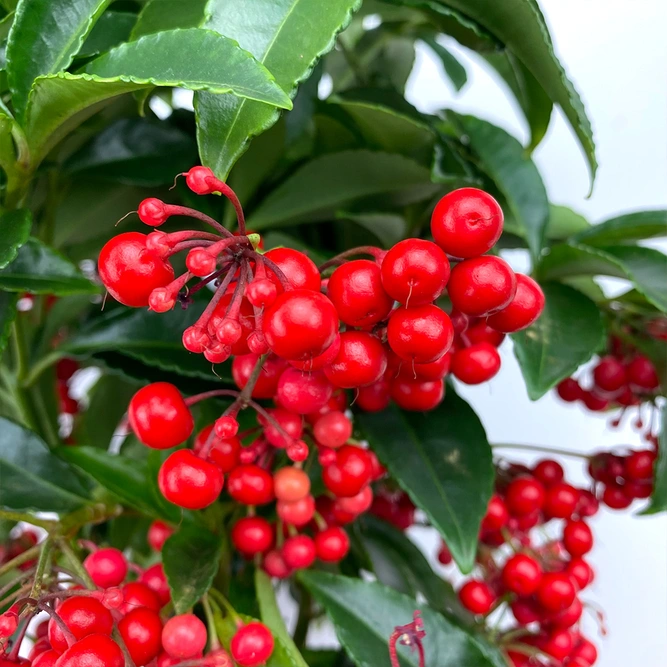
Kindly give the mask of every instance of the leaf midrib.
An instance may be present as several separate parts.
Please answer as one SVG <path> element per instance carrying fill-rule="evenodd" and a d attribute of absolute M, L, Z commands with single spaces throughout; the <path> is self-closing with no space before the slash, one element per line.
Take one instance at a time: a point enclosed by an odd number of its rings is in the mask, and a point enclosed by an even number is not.
<path fill-rule="evenodd" d="M 39 476 L 21 467 L 9 460 L 2 458 L 0 462 L 2 465 L 6 466 L 19 474 L 39 483 L 40 484 L 56 491 L 63 496 L 68 497 L 81 505 L 85 505 L 89 503 L 84 497 L 80 496 L 75 493 L 58 486 L 49 480 Z"/>

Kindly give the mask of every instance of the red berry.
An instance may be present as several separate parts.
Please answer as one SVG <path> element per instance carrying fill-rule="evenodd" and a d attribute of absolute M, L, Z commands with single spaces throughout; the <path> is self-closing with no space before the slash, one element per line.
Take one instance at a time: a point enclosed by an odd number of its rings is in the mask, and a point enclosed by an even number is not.
<path fill-rule="evenodd" d="M 432 242 L 415 238 L 409 238 L 396 244 L 387 252 L 382 261 L 381 272 L 382 284 L 387 294 L 397 301 L 407 306 L 413 306 L 431 303 L 444 292 L 450 273 L 449 261 L 442 249 Z"/>
<path fill-rule="evenodd" d="M 118 623 L 118 630 L 126 646 L 135 665 L 146 665 L 157 656 L 162 647 L 161 640 L 162 622 L 158 613 L 146 607 L 142 607 L 128 612 Z"/>
<path fill-rule="evenodd" d="M 333 343 L 338 330 L 338 317 L 334 307 L 327 297 L 320 293 L 307 290 L 293 290 L 279 295 L 274 303 L 266 311 L 263 323 L 263 332 L 267 342 L 275 354 L 284 359 L 305 360 L 320 355 Z"/>
<path fill-rule="evenodd" d="M 18 627 L 18 614 L 13 611 L 8 611 L 0 615 L 0 639 L 7 639 L 12 636 Z"/>
<path fill-rule="evenodd" d="M 252 397 L 261 399 L 274 398 L 280 377 L 287 366 L 287 362 L 273 355 L 264 360 L 261 372 L 252 392 Z M 244 389 L 260 356 L 253 354 L 247 354 L 249 355 L 237 356 L 233 359 L 232 366 L 232 375 L 235 383 L 239 389 Z"/>
<path fill-rule="evenodd" d="M 594 516 L 599 511 L 599 502 L 595 495 L 586 489 L 578 489 L 579 497 L 575 513 L 580 517 L 584 518 Z"/>
<path fill-rule="evenodd" d="M 281 553 L 287 566 L 295 570 L 304 569 L 310 567 L 315 560 L 316 556 L 315 544 L 311 538 L 305 535 L 299 535 L 289 538 L 284 542 Z"/>
<path fill-rule="evenodd" d="M 579 491 L 570 485 L 562 482 L 560 482 L 547 488 L 543 508 L 543 512 L 547 518 L 556 518 L 565 519 L 570 518 L 575 511 L 579 498 Z"/>
<path fill-rule="evenodd" d="M 500 258 L 493 256 L 483 256 L 462 261 L 453 268 L 448 287 L 448 293 L 454 308 L 465 314 L 473 316 L 484 316 L 498 311 L 508 306 L 515 294 L 517 286 L 517 279 L 509 264 Z"/>
<path fill-rule="evenodd" d="M 588 640 L 582 637 L 581 637 L 578 643 L 569 655 L 572 667 L 592 667 L 597 662 L 598 654 L 596 647 Z"/>
<path fill-rule="evenodd" d="M 504 502 L 498 495 L 494 494 L 491 498 L 485 515 L 482 521 L 482 528 L 487 531 L 492 532 L 498 531 L 508 523 L 509 519 L 509 514 Z"/>
<path fill-rule="evenodd" d="M 80 640 L 64 652 L 56 662 L 56 667 L 124 667 L 125 663 L 124 655 L 117 643 L 107 636 L 100 634 L 92 634 Z"/>
<path fill-rule="evenodd" d="M 379 412 L 385 409 L 389 404 L 391 399 L 390 394 L 390 386 L 387 380 L 383 379 L 371 385 L 364 387 L 360 387 L 357 392 L 356 405 L 362 410 L 368 412 Z"/>
<path fill-rule="evenodd" d="M 241 667 L 258 667 L 266 662 L 273 652 L 274 646 L 274 639 L 269 629 L 261 623 L 257 622 L 252 622 L 239 629 L 232 639 L 230 647 L 232 656 L 236 663 Z"/>
<path fill-rule="evenodd" d="M 567 629 L 570 628 L 580 621 L 583 611 L 583 606 L 579 599 L 576 596 L 573 603 L 566 609 L 556 614 L 550 615 L 548 618 L 548 625 L 563 629 Z"/>
<path fill-rule="evenodd" d="M 513 615 L 519 624 L 524 625 L 541 621 L 543 616 L 543 612 L 532 598 L 519 598 L 512 601 L 510 605 Z"/>
<path fill-rule="evenodd" d="M 430 363 L 413 363 L 407 362 L 396 357 L 400 364 L 399 375 L 403 378 L 409 380 L 432 381 L 441 380 L 449 373 L 451 362 L 453 355 L 452 351 L 450 350 L 440 358 Z"/>
<path fill-rule="evenodd" d="M 289 366 L 284 371 L 279 380 L 276 392 L 276 401 L 286 410 L 299 414 L 309 414 L 317 411 L 326 405 L 333 393 L 333 386 L 322 371 L 305 372 Z"/>
<path fill-rule="evenodd" d="M 409 308 L 401 307 L 394 311 L 389 319 L 387 331 L 388 342 L 392 350 L 401 358 L 416 363 L 429 363 L 438 359 L 448 351 L 453 341 L 454 335 L 453 327 L 448 315 L 435 305 L 430 304 Z"/>
<path fill-rule="evenodd" d="M 239 463 L 240 455 L 242 447 L 241 442 L 238 438 L 233 436 L 222 439 L 216 434 L 213 438 L 212 443 L 208 452 L 208 459 L 218 467 L 223 474 L 232 471 Z M 200 456 L 214 428 L 214 424 L 204 427 L 195 440 L 193 451 Z M 224 420 L 231 419 L 228 417 L 222 417 L 217 420 L 215 425 L 217 431 L 218 424 Z M 223 427 L 226 433 L 227 430 L 223 422 Z M 233 420 L 236 425 L 236 420 Z"/>
<path fill-rule="evenodd" d="M 335 448 L 341 447 L 348 441 L 352 434 L 352 424 L 350 420 L 343 412 L 337 411 L 331 411 L 318 418 L 313 427 L 313 433 L 318 443 L 326 447 Z"/>
<path fill-rule="evenodd" d="M 556 630 L 548 634 L 538 635 L 538 647 L 545 653 L 555 658 L 560 661 L 564 660 L 571 653 L 573 646 L 573 639 L 571 633 L 566 630 Z"/>
<path fill-rule="evenodd" d="M 339 527 L 333 526 L 318 533 L 315 537 L 315 546 L 317 558 L 324 562 L 338 562 L 346 556 L 350 547 L 350 541 L 345 530 Z"/>
<path fill-rule="evenodd" d="M 502 580 L 506 589 L 520 596 L 524 597 L 532 595 L 537 589 L 540 583 L 542 576 L 542 570 L 538 562 L 533 558 L 524 554 L 516 554 L 506 562 L 502 572 Z"/>
<path fill-rule="evenodd" d="M 645 480 L 652 479 L 654 472 L 653 470 L 657 456 L 655 451 L 649 450 L 644 450 L 642 451 L 633 451 L 625 460 L 624 465 L 625 475 L 632 480 Z"/>
<path fill-rule="evenodd" d="M 146 607 L 154 611 L 159 612 L 162 606 L 160 599 L 157 593 L 145 583 L 137 582 L 131 582 L 122 586 L 123 603 L 120 609 L 121 613 L 125 614 L 133 609 L 141 607 Z"/>
<path fill-rule="evenodd" d="M 262 564 L 263 568 L 268 575 L 280 579 L 285 579 L 292 575 L 292 571 L 286 564 L 280 550 L 274 549 L 265 554 Z"/>
<path fill-rule="evenodd" d="M 191 450 L 178 450 L 169 456 L 162 465 L 158 474 L 158 485 L 165 498 L 169 501 L 180 507 L 193 510 L 205 508 L 215 502 L 223 488 L 224 479 L 222 474 L 217 466 L 196 456 Z"/>
<path fill-rule="evenodd" d="M 161 551 L 165 541 L 173 534 L 174 529 L 169 526 L 165 523 L 159 520 L 151 522 L 147 535 L 147 540 L 152 549 L 156 551 Z"/>
<path fill-rule="evenodd" d="M 613 393 L 621 389 L 626 384 L 626 373 L 624 365 L 613 356 L 606 356 L 601 359 L 593 370 L 593 377 L 596 388 L 600 389 L 601 391 Z"/>
<path fill-rule="evenodd" d="M 660 387 L 660 381 L 653 363 L 647 358 L 641 355 L 637 355 L 626 365 L 626 370 L 628 382 L 633 386 L 641 390 L 652 391 Z"/>
<path fill-rule="evenodd" d="M 384 346 L 379 339 L 369 333 L 358 331 L 348 331 L 340 334 L 341 345 L 338 353 L 330 365 L 324 368 L 325 375 L 333 385 L 343 388 L 354 388 L 375 383 L 381 378 L 387 368 L 387 357 Z"/>
<path fill-rule="evenodd" d="M 579 384 L 574 378 L 566 378 L 557 385 L 557 393 L 562 400 L 566 402 L 574 402 L 582 399 L 583 393 Z"/>
<path fill-rule="evenodd" d="M 271 249 L 264 255 L 281 269 L 293 289 L 304 289 L 320 293 L 321 283 L 320 274 L 317 267 L 313 261 L 303 253 L 294 249 L 282 247 Z M 282 285 L 274 272 L 267 266 L 266 270 L 267 276 L 276 286 L 278 294 L 285 292 Z"/>
<path fill-rule="evenodd" d="M 264 505 L 271 502 L 274 498 L 273 487 L 273 477 L 271 473 L 253 464 L 240 465 L 229 473 L 227 488 L 231 497 L 238 502 L 244 505 Z"/>
<path fill-rule="evenodd" d="M 162 225 L 169 217 L 167 206 L 164 202 L 156 198 L 148 198 L 139 203 L 137 212 L 140 220 L 147 225 L 155 227 Z"/>
<path fill-rule="evenodd" d="M 505 338 L 505 334 L 497 331 L 488 325 L 485 319 L 481 319 L 469 325 L 465 332 L 465 336 L 470 344 L 474 344 L 484 342 L 492 344 L 496 348 L 501 345 Z"/>
<path fill-rule="evenodd" d="M 564 573 L 545 573 L 535 593 L 540 604 L 547 610 L 554 612 L 559 612 L 566 609 L 573 603 L 575 596 L 575 588 L 569 576 Z"/>
<path fill-rule="evenodd" d="M 47 650 L 38 653 L 32 661 L 32 667 L 55 667 L 60 655 L 56 650 L 46 648 Z M 5 665 L 4 661 L 0 658 L 0 664 Z M 13 663 L 13 665 L 22 664 L 20 663 Z"/>
<path fill-rule="evenodd" d="M 225 649 L 219 648 L 208 653 L 204 656 L 203 663 L 204 667 L 234 667 L 233 661 L 230 654 Z"/>
<path fill-rule="evenodd" d="M 412 381 L 399 378 L 390 383 L 391 397 L 401 409 L 412 411 L 428 411 L 432 410 L 442 402 L 445 392 L 445 386 L 444 381 Z"/>
<path fill-rule="evenodd" d="M 128 571 L 128 565 L 126 560 L 122 553 L 118 549 L 112 548 L 104 548 L 98 550 L 87 557 L 84 562 L 84 566 L 96 586 L 102 588 L 106 588 L 118 586 L 124 581 Z"/>
<path fill-rule="evenodd" d="M 481 190 L 473 188 L 462 188 L 446 194 L 436 205 L 431 218 L 431 230 L 436 243 L 447 253 L 455 257 L 466 258 L 482 255 L 493 247 L 500 237 L 503 229 L 503 213 L 497 201 L 489 194 Z"/>
<path fill-rule="evenodd" d="M 602 502 L 610 508 L 613 509 L 620 510 L 625 509 L 631 505 L 633 498 L 624 492 L 623 487 L 613 484 L 607 484 L 603 492 L 602 498 Z"/>
<path fill-rule="evenodd" d="M 297 501 L 309 495 L 310 489 L 310 480 L 307 474 L 302 470 L 291 466 L 287 466 L 277 471 L 274 475 L 274 489 L 277 500 L 289 503 Z"/>
<path fill-rule="evenodd" d="M 255 321 L 254 310 L 248 299 L 242 298 L 237 316 L 233 319 L 241 326 L 241 336 L 231 346 L 231 354 L 236 355 L 245 355 L 250 352 L 248 341 L 255 329 Z M 229 293 L 222 297 L 215 307 L 211 316 L 206 326 L 206 330 L 210 337 L 219 342 L 225 344 L 229 336 L 228 313 L 233 297 L 233 293 Z"/>
<path fill-rule="evenodd" d="M 489 325 L 498 331 L 505 333 L 513 333 L 527 328 L 537 320 L 545 308 L 545 298 L 540 286 L 527 275 L 516 273 L 517 287 L 515 295 L 509 305 L 502 310 L 490 316 L 487 321 Z"/>
<path fill-rule="evenodd" d="M 58 614 L 64 623 L 77 640 L 94 634 L 105 635 L 110 635 L 113 629 L 113 619 L 109 610 L 98 600 L 92 597 L 82 596 L 66 598 L 58 608 Z M 51 618 L 48 628 L 48 638 L 53 648 L 61 653 L 67 650 L 68 646 L 66 639 L 56 622 Z"/>
<path fill-rule="evenodd" d="M 466 384 L 475 385 L 488 381 L 496 375 L 500 369 L 501 359 L 496 348 L 488 343 L 479 343 L 454 352 L 451 364 L 451 372 L 457 379 Z"/>
<path fill-rule="evenodd" d="M 303 430 L 302 416 L 279 407 L 267 411 L 273 420 L 270 420 L 259 414 L 258 420 L 264 429 L 264 436 L 274 447 L 285 448 L 301 437 Z"/>
<path fill-rule="evenodd" d="M 146 235 L 136 232 L 127 232 L 114 237 L 105 244 L 100 252 L 98 263 L 99 276 L 107 290 L 114 299 L 127 306 L 134 307 L 144 307 L 148 305 L 149 297 L 153 290 L 168 285 L 174 278 L 174 271 L 168 261 L 146 247 Z"/>
<path fill-rule="evenodd" d="M 610 403 L 607 399 L 599 396 L 592 391 L 582 391 L 582 399 L 586 407 L 590 410 L 596 412 L 600 412 L 605 410 L 609 407 Z"/>
<path fill-rule="evenodd" d="M 302 371 L 310 372 L 312 371 L 321 370 L 333 362 L 339 352 L 341 344 L 341 338 L 339 334 L 337 334 L 332 345 L 327 348 L 322 354 L 305 360 L 289 360 L 290 365 Z"/>
<path fill-rule="evenodd" d="M 389 314 L 393 306 L 394 301 L 385 291 L 382 285 L 381 270 L 377 263 L 369 260 L 354 260 L 343 264 L 335 270 L 329 279 L 327 290 L 328 297 L 334 305 L 341 321 L 347 325 L 362 328 L 371 326 L 385 319 Z"/>
<path fill-rule="evenodd" d="M 361 448 L 353 445 L 344 445 L 336 450 L 336 462 L 323 470 L 322 478 L 326 487 L 335 495 L 339 497 L 351 497 L 357 494 L 369 483 L 372 472 L 371 460 L 367 452 Z"/>
<path fill-rule="evenodd" d="M 206 645 L 207 639 L 206 627 L 202 621 L 193 614 L 182 614 L 169 619 L 162 630 L 162 645 L 164 649 L 171 657 L 186 660 L 196 657 L 202 653 Z"/>
<path fill-rule="evenodd" d="M 216 177 L 210 168 L 202 166 L 195 166 L 185 173 L 186 185 L 195 193 L 201 195 L 206 195 L 218 191 L 219 186 Z"/>
<path fill-rule="evenodd" d="M 541 483 L 533 477 L 527 476 L 523 476 L 512 481 L 507 488 L 505 500 L 508 509 L 511 515 L 521 517 L 541 510 L 545 499 L 545 490 Z"/>
<path fill-rule="evenodd" d="M 565 525 L 563 533 L 563 545 L 570 555 L 574 557 L 579 557 L 584 555 L 592 549 L 593 545 L 593 536 L 590 528 L 583 520 L 575 520 L 573 521 L 568 521 Z"/>
<path fill-rule="evenodd" d="M 265 308 L 273 304 L 278 294 L 278 289 L 275 283 L 268 279 L 255 279 L 247 286 L 245 295 L 249 303 L 259 308 Z"/>
<path fill-rule="evenodd" d="M 546 459 L 538 462 L 533 469 L 533 475 L 547 488 L 563 481 L 564 477 L 564 471 L 561 465 L 556 461 L 550 459 Z"/>
<path fill-rule="evenodd" d="M 277 514 L 285 523 L 300 527 L 304 526 L 310 522 L 313 517 L 316 508 L 314 498 L 309 495 L 299 500 L 290 503 L 279 501 L 276 507 Z"/>
<path fill-rule="evenodd" d="M 231 533 L 231 540 L 235 547 L 246 556 L 251 556 L 268 551 L 272 547 L 274 540 L 274 531 L 272 525 L 265 519 L 261 517 L 246 517 L 238 520 L 234 526 Z"/>
<path fill-rule="evenodd" d="M 162 564 L 156 563 L 145 570 L 140 576 L 138 582 L 144 585 L 153 591 L 159 599 L 161 606 L 163 606 L 169 602 L 171 595 Z"/>
<path fill-rule="evenodd" d="M 453 562 L 453 558 L 451 552 L 446 543 L 442 542 L 437 554 L 437 559 L 440 564 L 445 566 L 449 565 Z"/>
<path fill-rule="evenodd" d="M 466 609 L 474 614 L 485 615 L 491 610 L 496 600 L 496 596 L 488 585 L 483 581 L 470 580 L 463 585 L 459 591 L 459 598 L 462 604 Z"/>

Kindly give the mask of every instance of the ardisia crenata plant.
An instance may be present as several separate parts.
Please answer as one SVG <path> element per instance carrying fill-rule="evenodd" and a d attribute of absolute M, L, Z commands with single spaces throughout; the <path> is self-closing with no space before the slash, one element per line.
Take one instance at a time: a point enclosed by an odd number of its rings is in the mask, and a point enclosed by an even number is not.
<path fill-rule="evenodd" d="M 664 434 L 667 369 L 667 258 L 642 241 L 666 234 L 667 211 L 636 211 L 593 225 L 572 210 L 551 204 L 530 153 L 544 137 L 555 104 L 569 121 L 595 179 L 595 146 L 583 105 L 557 59 L 536 0 L 115 0 L 2 0 L 0 95 L 0 667 L 460 667 L 592 667 L 602 646 L 584 633 L 580 619 L 590 611 L 605 634 L 604 616 L 587 599 L 598 507 L 624 510 L 636 502 L 645 514 L 667 510 L 667 445 Z M 637 442 L 588 455 L 566 449 L 548 450 L 531 468 L 508 458 L 507 448 L 541 450 L 540 443 L 490 445 L 480 419 L 455 388 L 489 382 L 498 374 L 508 336 L 533 401 L 553 391 L 563 401 L 608 414 L 612 429 L 630 412 Z M 466 85 L 466 68 L 448 48 L 452 40 L 480 54 L 518 104 L 531 138 L 526 146 L 488 121 L 444 108 L 431 115 L 404 93 L 418 47 L 432 51 L 455 91 Z M 567 481 L 561 459 L 581 458 L 590 481 L 580 487 Z M 322 649 L 309 630 L 330 623 L 340 648 Z M 439 553 L 424 553 L 412 527 L 438 535 Z M 604 275 L 625 280 L 628 289 L 616 297 L 604 292 Z M 521 274 L 505 260 L 523 254 Z"/>

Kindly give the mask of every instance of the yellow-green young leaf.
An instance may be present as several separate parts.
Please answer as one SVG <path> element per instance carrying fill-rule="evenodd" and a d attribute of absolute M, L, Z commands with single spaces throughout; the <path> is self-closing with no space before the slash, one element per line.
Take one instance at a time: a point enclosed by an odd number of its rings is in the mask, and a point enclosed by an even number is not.
<path fill-rule="evenodd" d="M 321 0 L 212 0 L 208 7 L 211 15 L 205 26 L 236 40 L 272 72 L 281 88 L 292 98 L 298 85 L 309 76 L 319 57 L 333 48 L 337 33 L 347 25 L 360 0 L 328 0 L 324 9 Z M 277 121 L 279 114 L 275 108 L 247 100 L 215 97 L 207 93 L 198 93 L 195 100 L 198 126 L 198 139 L 202 161 L 224 179 L 237 159 L 246 149 L 250 139 L 267 129 Z"/>
<path fill-rule="evenodd" d="M 28 98 L 33 82 L 37 77 L 64 71 L 70 64 L 96 21 L 112 0 L 21 0 L 18 4 L 13 25 L 10 32 L 7 45 L 7 70 L 13 105 L 20 119 L 24 116 L 28 102 Z"/>
<path fill-rule="evenodd" d="M 529 397 L 533 400 L 537 400 L 564 378 L 568 377 L 582 364 L 589 360 L 602 346 L 606 334 L 599 309 L 593 301 L 572 287 L 557 283 L 546 283 L 542 285 L 546 301 L 544 312 L 535 324 L 523 331 L 512 335 L 514 350 L 525 380 Z"/>
<path fill-rule="evenodd" d="M 577 234 L 573 241 L 591 246 L 603 246 L 617 244 L 630 244 L 636 241 L 650 238 L 667 236 L 667 210 L 662 209 L 630 213 L 616 217 L 592 226 Z"/>
<path fill-rule="evenodd" d="M 0 270 L 15 259 L 19 249 L 27 240 L 29 235 L 32 222 L 32 215 L 28 209 L 21 209 L 13 211 L 9 211 L 0 216 Z"/>

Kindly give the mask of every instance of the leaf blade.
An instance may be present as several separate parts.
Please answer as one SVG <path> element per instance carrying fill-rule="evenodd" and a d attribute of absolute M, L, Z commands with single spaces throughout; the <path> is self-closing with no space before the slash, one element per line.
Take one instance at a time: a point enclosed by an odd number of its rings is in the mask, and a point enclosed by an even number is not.
<path fill-rule="evenodd" d="M 577 234 L 572 240 L 577 243 L 581 243 L 592 246 L 600 246 L 630 243 L 640 240 L 657 237 L 667 236 L 667 210 L 652 210 L 635 212 L 616 217 L 595 225 Z"/>
<path fill-rule="evenodd" d="M 0 218 L 0 269 L 5 267 L 16 258 L 19 249 L 27 240 L 29 235 L 32 222 L 32 217 L 29 209 L 20 209 L 13 211 L 9 211 L 3 214 Z"/>

